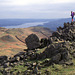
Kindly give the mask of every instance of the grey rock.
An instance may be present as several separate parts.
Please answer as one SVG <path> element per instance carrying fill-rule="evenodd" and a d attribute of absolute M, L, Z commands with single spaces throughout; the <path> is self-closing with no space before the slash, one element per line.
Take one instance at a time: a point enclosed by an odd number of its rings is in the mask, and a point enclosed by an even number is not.
<path fill-rule="evenodd" d="M 28 48 L 28 49 L 32 50 L 30 49 L 35 49 L 39 47 L 40 46 L 39 39 L 37 36 L 38 35 L 32 34 L 28 36 L 25 40 L 26 44 Z"/>
<path fill-rule="evenodd" d="M 61 54 L 59 52 L 58 54 L 52 57 L 51 60 L 52 62 L 57 64 L 57 62 L 58 64 L 61 59 Z"/>

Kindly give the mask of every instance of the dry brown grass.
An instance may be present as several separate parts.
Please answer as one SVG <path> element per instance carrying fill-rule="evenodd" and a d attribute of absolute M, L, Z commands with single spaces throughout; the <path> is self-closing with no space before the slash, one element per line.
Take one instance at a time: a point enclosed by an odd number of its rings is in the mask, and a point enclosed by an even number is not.
<path fill-rule="evenodd" d="M 28 35 L 32 34 L 32 33 L 37 35 L 39 38 L 39 39 L 44 38 L 45 38 L 47 37 L 38 31 L 37 33 L 36 30 L 41 30 L 43 33 L 49 36 L 51 35 L 51 32 L 46 30 L 45 29 L 41 27 L 42 28 L 38 27 L 30 27 L 28 28 L 18 28 L 14 29 L 16 28 L 10 29 L 0 28 L 0 56 L 4 55 L 11 56 L 12 56 L 19 52 L 25 50 L 23 49 L 27 49 L 26 44 L 24 43 L 22 43 L 25 42 L 25 39 Z M 6 41 L 8 40 L 3 40 L 2 37 L 7 36 L 8 36 L 8 35 L 12 37 L 13 39 L 14 40 L 16 41 L 12 41 L 10 43 L 10 40 Z M 20 40 L 18 40 L 15 36 L 17 36 Z M 34 31 L 32 30 L 37 29 Z M 21 39 L 23 42 L 20 41 Z M 48 34 L 49 34 L 50 35 L 48 35 Z M 11 40 L 12 40 L 12 39 L 11 38 Z"/>

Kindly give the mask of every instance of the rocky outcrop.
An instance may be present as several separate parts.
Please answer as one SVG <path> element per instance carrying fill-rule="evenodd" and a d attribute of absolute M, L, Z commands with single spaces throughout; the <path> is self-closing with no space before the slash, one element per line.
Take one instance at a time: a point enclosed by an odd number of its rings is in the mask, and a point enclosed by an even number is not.
<path fill-rule="evenodd" d="M 67 41 L 69 40 L 70 41 L 75 41 L 75 23 L 71 22 L 73 23 L 64 23 L 64 27 L 63 28 L 61 27 L 57 28 L 57 31 L 52 34 L 52 37 L 55 37 L 63 39 Z"/>
<path fill-rule="evenodd" d="M 38 48 L 40 46 L 39 39 L 37 36 L 38 35 L 32 34 L 28 36 L 25 40 L 27 46 L 29 50 Z"/>
<path fill-rule="evenodd" d="M 43 59 L 46 58 L 51 58 L 51 63 L 60 63 L 63 59 L 64 63 L 65 61 L 69 61 L 70 59 L 70 54 L 68 49 L 65 45 L 65 41 L 64 43 L 60 43 L 56 44 L 58 43 L 52 44 L 47 48 L 46 49 L 46 50 L 38 56 L 41 56 L 39 57 Z"/>
<path fill-rule="evenodd" d="M 51 58 L 51 59 L 48 64 L 56 63 L 57 64 L 66 64 L 67 61 L 69 64 L 73 64 L 72 61 L 71 54 L 74 58 L 75 56 L 75 43 L 74 45 L 75 41 L 75 23 L 64 23 L 64 27 L 63 28 L 61 27 L 57 28 L 57 30 L 55 33 L 54 31 L 51 37 L 49 37 L 48 41 L 49 39 L 49 44 L 47 48 L 46 48 L 44 52 L 39 55 L 39 58 L 43 59 L 46 58 Z"/>

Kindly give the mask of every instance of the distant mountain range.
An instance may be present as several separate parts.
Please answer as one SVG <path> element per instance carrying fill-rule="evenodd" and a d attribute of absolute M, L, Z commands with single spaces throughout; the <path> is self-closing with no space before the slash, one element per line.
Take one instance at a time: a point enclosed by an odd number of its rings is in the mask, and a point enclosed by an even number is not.
<path fill-rule="evenodd" d="M 25 28 L 30 27 L 39 26 L 46 27 L 54 31 L 56 31 L 57 27 L 59 27 L 59 26 L 63 27 L 64 22 L 71 22 L 71 18 L 64 18 L 62 19 L 0 19 L 0 27 L 13 28 Z"/>
<path fill-rule="evenodd" d="M 42 24 L 44 25 L 39 25 L 37 26 L 41 26 L 49 28 L 52 30 L 56 31 L 57 27 L 61 26 L 62 28 L 65 21 L 66 22 L 71 22 L 71 18 L 65 18 L 63 19 L 59 19 L 53 20 L 47 23 Z"/>
<path fill-rule="evenodd" d="M 0 19 L 0 27 L 12 26 L 16 26 L 21 25 L 27 23 L 42 22 L 46 22 L 49 21 L 47 22 L 54 20 L 52 19 Z"/>

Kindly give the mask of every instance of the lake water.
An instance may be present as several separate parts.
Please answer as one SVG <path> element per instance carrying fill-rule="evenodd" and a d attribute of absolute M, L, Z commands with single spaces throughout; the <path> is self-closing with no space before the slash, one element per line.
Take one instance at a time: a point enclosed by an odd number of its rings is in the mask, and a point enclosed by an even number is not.
<path fill-rule="evenodd" d="M 20 25 L 10 26 L 5 26 L 5 28 L 26 28 L 39 25 L 43 25 L 44 23 L 48 23 L 48 21 L 44 22 L 37 22 L 25 23 Z"/>

